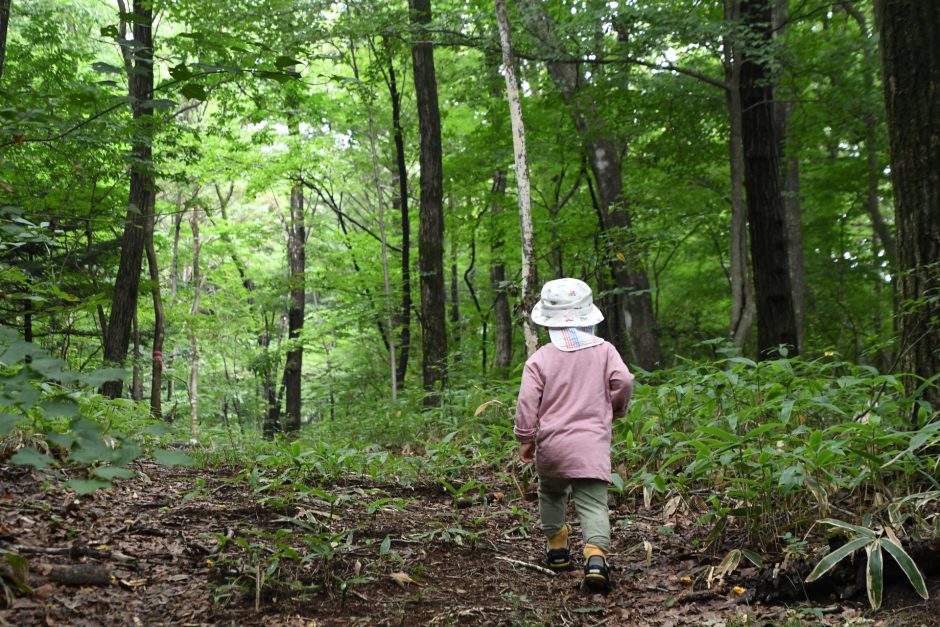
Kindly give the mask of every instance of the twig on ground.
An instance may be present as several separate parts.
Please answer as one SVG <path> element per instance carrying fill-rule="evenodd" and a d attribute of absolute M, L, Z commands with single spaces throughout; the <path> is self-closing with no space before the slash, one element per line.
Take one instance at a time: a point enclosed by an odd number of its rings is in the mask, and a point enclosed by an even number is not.
<path fill-rule="evenodd" d="M 496 556 L 497 559 L 516 565 L 522 566 L 536 571 L 553 576 L 556 576 L 557 573 L 547 568 L 526 562 L 501 556 Z"/>

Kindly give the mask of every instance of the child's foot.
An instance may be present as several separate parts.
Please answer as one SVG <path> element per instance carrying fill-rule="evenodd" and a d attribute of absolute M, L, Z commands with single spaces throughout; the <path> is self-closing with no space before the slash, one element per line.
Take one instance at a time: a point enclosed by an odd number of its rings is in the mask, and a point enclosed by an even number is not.
<path fill-rule="evenodd" d="M 600 555 L 593 555 L 587 559 L 584 568 L 584 582 L 586 586 L 595 590 L 608 592 L 611 588 L 608 565 L 605 558 Z"/>
<path fill-rule="evenodd" d="M 548 568 L 554 571 L 562 571 L 567 569 L 571 566 L 570 553 L 568 547 L 554 549 L 548 548 L 546 551 L 546 561 Z"/>
<path fill-rule="evenodd" d="M 571 564 L 568 537 L 570 530 L 569 525 L 564 525 L 560 531 L 548 539 L 546 550 L 546 561 L 547 565 L 551 570 L 558 571 L 562 571 L 569 568 Z"/>

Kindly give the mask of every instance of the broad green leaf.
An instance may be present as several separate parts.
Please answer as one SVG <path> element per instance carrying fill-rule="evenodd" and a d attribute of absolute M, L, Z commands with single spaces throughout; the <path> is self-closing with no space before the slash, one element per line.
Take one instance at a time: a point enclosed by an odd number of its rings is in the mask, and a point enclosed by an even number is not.
<path fill-rule="evenodd" d="M 80 495 L 83 495 L 91 493 L 99 489 L 111 487 L 111 482 L 102 480 L 90 479 L 76 479 L 65 482 L 65 485 L 73 490 Z"/>
<path fill-rule="evenodd" d="M 54 460 L 49 456 L 32 447 L 25 447 L 18 450 L 10 459 L 11 463 L 19 465 L 29 465 L 38 468 L 44 468 L 54 463 Z"/>
<path fill-rule="evenodd" d="M 275 61 L 275 66 L 279 69 L 284 69 L 293 67 L 300 64 L 299 60 L 286 56 L 278 56 Z"/>
<path fill-rule="evenodd" d="M 102 479 L 109 481 L 115 479 L 130 479 L 136 476 L 135 472 L 126 468 L 112 466 L 94 467 L 93 474 Z"/>
<path fill-rule="evenodd" d="M 876 540 L 866 547 L 866 549 L 868 559 L 866 571 L 866 586 L 871 607 L 875 610 L 879 609 L 882 603 L 883 587 L 883 560 L 881 548 L 881 540 Z"/>
<path fill-rule="evenodd" d="M 207 100 L 207 93 L 204 87 L 196 83 L 188 83 L 181 88 L 182 95 L 190 99 L 196 99 L 202 101 Z"/>
<path fill-rule="evenodd" d="M 48 417 L 72 417 L 78 414 L 79 408 L 78 404 L 74 400 L 67 398 L 62 398 L 55 400 L 44 401 L 40 406 Z"/>
<path fill-rule="evenodd" d="M 196 463 L 190 456 L 182 452 L 162 449 L 153 449 L 152 454 L 155 461 L 166 466 L 172 466 L 176 465 L 185 466 L 191 466 Z"/>
<path fill-rule="evenodd" d="M 104 73 L 112 73 L 121 74 L 125 73 L 124 68 L 98 61 L 100 62 L 93 62 L 91 66 L 95 72 Z"/>
<path fill-rule="evenodd" d="M 1 412 L 0 413 L 0 436 L 5 436 L 9 434 L 17 423 L 25 417 L 22 416 Z"/>
<path fill-rule="evenodd" d="M 158 424 L 153 424 L 146 427 L 140 431 L 143 434 L 148 435 L 159 436 L 164 435 L 171 432 L 172 430 L 170 427 L 164 424 L 156 423 Z"/>
<path fill-rule="evenodd" d="M 117 380 L 124 380 L 130 374 L 127 370 L 119 368 L 105 368 L 82 374 L 78 377 L 80 381 L 92 387 L 97 387 L 108 381 Z"/>
<path fill-rule="evenodd" d="M 874 537 L 864 537 L 854 539 L 822 558 L 807 578 L 805 582 L 810 583 L 818 579 L 834 567 L 838 562 L 874 541 Z"/>
<path fill-rule="evenodd" d="M 916 564 L 899 543 L 890 538 L 882 538 L 883 544 L 885 549 L 895 560 L 905 574 L 919 596 L 926 600 L 929 596 L 926 587 L 923 575 Z"/>
<path fill-rule="evenodd" d="M 28 561 L 23 557 L 16 553 L 0 549 L 0 557 L 8 566 L 4 573 L 4 579 L 13 583 L 19 592 L 23 594 L 31 595 L 32 591 L 28 584 Z"/>
<path fill-rule="evenodd" d="M 379 555 L 385 555 L 389 553 L 391 546 L 391 540 L 390 536 L 386 535 L 381 544 L 379 551 Z"/>

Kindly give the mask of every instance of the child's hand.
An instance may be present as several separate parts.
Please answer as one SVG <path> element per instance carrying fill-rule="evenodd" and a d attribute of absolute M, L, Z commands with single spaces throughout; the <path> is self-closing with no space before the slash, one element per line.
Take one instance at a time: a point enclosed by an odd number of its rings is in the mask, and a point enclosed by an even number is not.
<path fill-rule="evenodd" d="M 536 448 L 534 442 L 528 442 L 520 445 L 519 451 L 520 457 L 523 462 L 528 463 L 534 461 L 534 457 Z"/>

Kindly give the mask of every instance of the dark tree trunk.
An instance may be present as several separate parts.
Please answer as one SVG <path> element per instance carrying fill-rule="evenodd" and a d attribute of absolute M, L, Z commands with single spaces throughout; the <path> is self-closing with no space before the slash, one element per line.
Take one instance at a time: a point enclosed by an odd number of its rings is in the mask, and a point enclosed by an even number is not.
<path fill-rule="evenodd" d="M 890 144 L 891 172 L 894 190 L 897 229 L 899 318 L 901 370 L 916 375 L 906 379 L 906 390 L 912 395 L 923 381 L 940 373 L 940 277 L 940 2 L 900 0 L 882 0 L 879 7 L 881 31 L 883 79 Z M 936 379 L 923 391 L 922 397 L 931 403 L 935 412 L 940 406 L 940 383 Z"/>
<path fill-rule="evenodd" d="M 431 23 L 431 0 L 411 0 L 411 22 L 417 29 L 412 47 L 413 70 L 420 136 L 420 205 L 419 250 L 423 357 L 422 370 L 426 405 L 434 406 L 440 403 L 440 392 L 446 382 L 446 317 L 443 257 L 444 226 L 442 201 L 443 191 L 441 130 L 433 52 L 433 46 L 421 29 Z"/>
<path fill-rule="evenodd" d="M 299 343 L 304 324 L 305 286 L 305 246 L 304 203 L 303 188 L 299 183 L 291 188 L 290 209 L 290 221 L 288 227 L 288 247 L 290 278 L 290 302 L 288 314 L 288 340 L 299 344 L 287 351 L 284 377 L 286 392 L 286 416 L 285 431 L 291 432 L 299 430 L 301 422 L 301 383 L 303 348 Z"/>
<path fill-rule="evenodd" d="M 506 286 L 506 277 L 504 259 L 504 251 L 505 245 L 502 230 L 497 223 L 502 210 L 501 201 L 506 188 L 506 172 L 498 169 L 493 177 L 490 211 L 494 225 L 491 248 L 492 264 L 490 272 L 490 279 L 493 292 L 493 308 L 495 329 L 494 334 L 495 338 L 494 375 L 498 378 L 505 378 L 508 374 L 511 363 L 512 347 L 512 324 L 510 308 Z"/>
<path fill-rule="evenodd" d="M 396 365 L 396 378 L 399 389 L 403 386 L 407 370 L 410 348 L 410 328 L 412 303 L 410 261 L 410 224 L 408 202 L 408 189 L 407 166 L 405 156 L 400 107 L 401 103 L 401 95 L 398 90 L 397 81 L 390 49 L 388 59 L 389 90 L 392 103 L 392 120 L 393 124 L 397 171 L 396 175 L 399 191 L 398 196 L 392 203 L 400 212 L 400 220 L 402 236 L 401 269 L 402 274 L 401 281 L 402 291 L 398 325 L 400 329 L 398 359 Z"/>
<path fill-rule="evenodd" d="M 5 57 L 5 53 L 8 29 L 11 7 L 11 0 L 0 0 L 0 79 L 2 79 Z"/>
<path fill-rule="evenodd" d="M 149 104 L 153 97 L 153 71 L 152 10 L 149 1 L 135 0 L 132 8 L 137 17 L 133 23 L 133 71 L 128 75 L 129 95 L 133 98 L 134 138 L 132 142 L 129 205 L 122 241 L 121 253 L 108 326 L 105 337 L 104 360 L 118 366 L 126 359 L 132 322 L 136 312 L 147 216 L 154 210 L 155 188 L 151 146 L 153 110 Z M 102 393 L 111 398 L 120 397 L 123 381 L 107 381 L 102 387 Z"/>
<path fill-rule="evenodd" d="M 742 48 L 741 82 L 740 86 L 742 113 L 742 137 L 745 160 L 745 185 L 754 276 L 758 331 L 758 347 L 761 358 L 767 358 L 782 345 L 788 346 L 791 355 L 797 353 L 798 339 L 791 286 L 788 242 L 785 209 L 781 193 L 779 144 L 774 119 L 774 101 L 771 71 L 767 57 L 772 38 L 772 13 L 770 0 L 742 0 L 740 6 L 742 24 L 749 34 L 749 45 Z"/>

